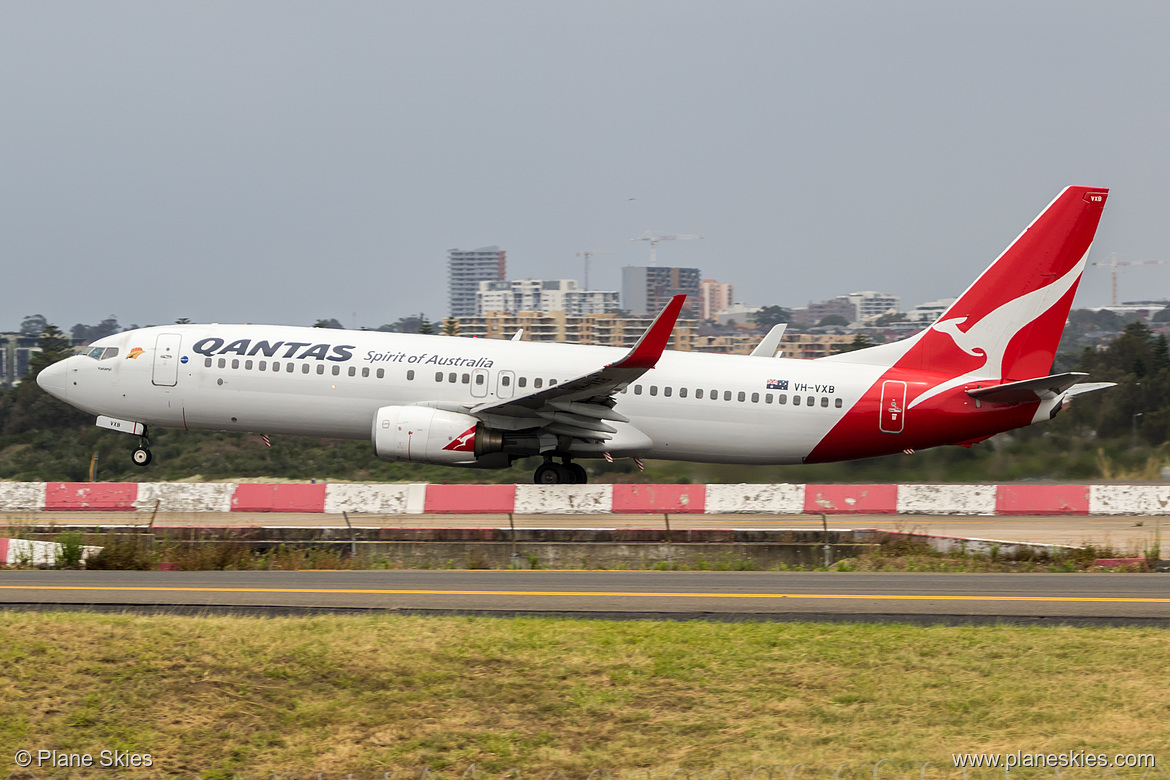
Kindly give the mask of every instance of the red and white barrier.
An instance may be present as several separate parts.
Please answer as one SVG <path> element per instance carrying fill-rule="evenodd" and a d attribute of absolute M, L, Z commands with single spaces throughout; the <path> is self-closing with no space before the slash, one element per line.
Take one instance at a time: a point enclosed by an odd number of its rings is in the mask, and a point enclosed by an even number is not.
<path fill-rule="evenodd" d="M 491 485 L 384 484 L 124 483 L 0 483 L 0 512 L 155 511 L 166 513 L 251 512 L 412 515 L 426 513 L 465 514 L 776 514 L 1052 515 L 1170 515 L 1170 485 L 939 485 L 691 484 Z"/>

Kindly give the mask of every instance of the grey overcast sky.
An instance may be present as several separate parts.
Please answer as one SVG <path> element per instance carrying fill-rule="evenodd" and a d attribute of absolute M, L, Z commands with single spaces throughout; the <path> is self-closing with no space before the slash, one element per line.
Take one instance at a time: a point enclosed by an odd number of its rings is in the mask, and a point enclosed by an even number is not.
<path fill-rule="evenodd" d="M 191 320 L 310 324 L 320 317 L 371 328 L 421 310 L 434 320 L 447 314 L 445 251 L 496 244 L 507 250 L 509 278 L 581 278 L 580 249 L 610 250 L 594 260 L 593 288 L 618 289 L 621 266 L 646 264 L 648 247 L 628 240 L 648 229 L 706 237 L 660 244 L 659 265 L 698 266 L 705 276 L 736 284 L 736 298 L 748 304 L 797 306 L 860 289 L 900 294 L 905 307 L 960 292 L 1067 183 L 1113 189 L 1091 258 L 1170 259 L 1170 45 L 1170 2 L 876 2 L 430 0 L 414 2 L 8 2 L 0 7 L 0 331 L 37 312 L 65 329 L 115 314 L 123 325 Z M 1170 296 L 1170 264 L 1122 270 L 1122 298 Z M 1088 269 L 1076 305 L 1108 303 L 1108 271 Z"/>

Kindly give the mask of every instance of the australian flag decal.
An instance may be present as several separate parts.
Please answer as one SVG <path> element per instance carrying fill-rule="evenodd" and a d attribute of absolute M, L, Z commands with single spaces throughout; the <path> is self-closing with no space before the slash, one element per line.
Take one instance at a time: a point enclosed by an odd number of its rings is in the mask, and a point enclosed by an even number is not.
<path fill-rule="evenodd" d="M 769 379 L 766 384 L 766 388 L 772 390 L 788 390 L 788 380 Z"/>

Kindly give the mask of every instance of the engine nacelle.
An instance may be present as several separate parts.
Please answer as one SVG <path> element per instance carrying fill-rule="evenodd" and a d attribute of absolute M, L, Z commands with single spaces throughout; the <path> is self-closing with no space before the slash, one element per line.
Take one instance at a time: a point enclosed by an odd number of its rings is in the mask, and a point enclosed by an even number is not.
<path fill-rule="evenodd" d="M 500 436 L 485 429 L 477 419 L 469 415 L 420 406 L 389 406 L 378 409 L 373 422 L 372 440 L 376 455 L 383 459 L 447 465 L 462 464 L 474 464 L 480 456 L 500 451 L 501 443 Z"/>

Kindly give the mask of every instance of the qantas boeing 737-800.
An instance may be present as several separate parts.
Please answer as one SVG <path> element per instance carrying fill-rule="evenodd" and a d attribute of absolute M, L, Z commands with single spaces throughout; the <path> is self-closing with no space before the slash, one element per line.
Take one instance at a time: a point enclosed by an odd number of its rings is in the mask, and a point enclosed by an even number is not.
<path fill-rule="evenodd" d="M 774 339 L 748 357 L 665 351 L 684 298 L 676 295 L 630 351 L 605 347 L 260 325 L 179 325 L 132 330 L 98 340 L 82 352 L 43 369 L 37 381 L 47 392 L 97 417 L 97 425 L 141 437 L 133 461 L 149 464 L 148 426 L 369 439 L 381 459 L 498 469 L 526 456 L 544 456 L 534 475 L 537 483 L 584 483 L 587 473 L 574 459 L 631 457 L 748 464 L 810 463 L 864 458 L 948 444 L 970 445 L 997 433 L 1050 419 L 1075 395 L 1109 385 L 1078 384 L 1085 374 L 1050 374 L 1055 352 L 1106 200 L 1107 189 L 1071 186 L 1063 191 L 981 276 L 929 328 L 905 340 L 814 360 L 778 359 Z"/>

